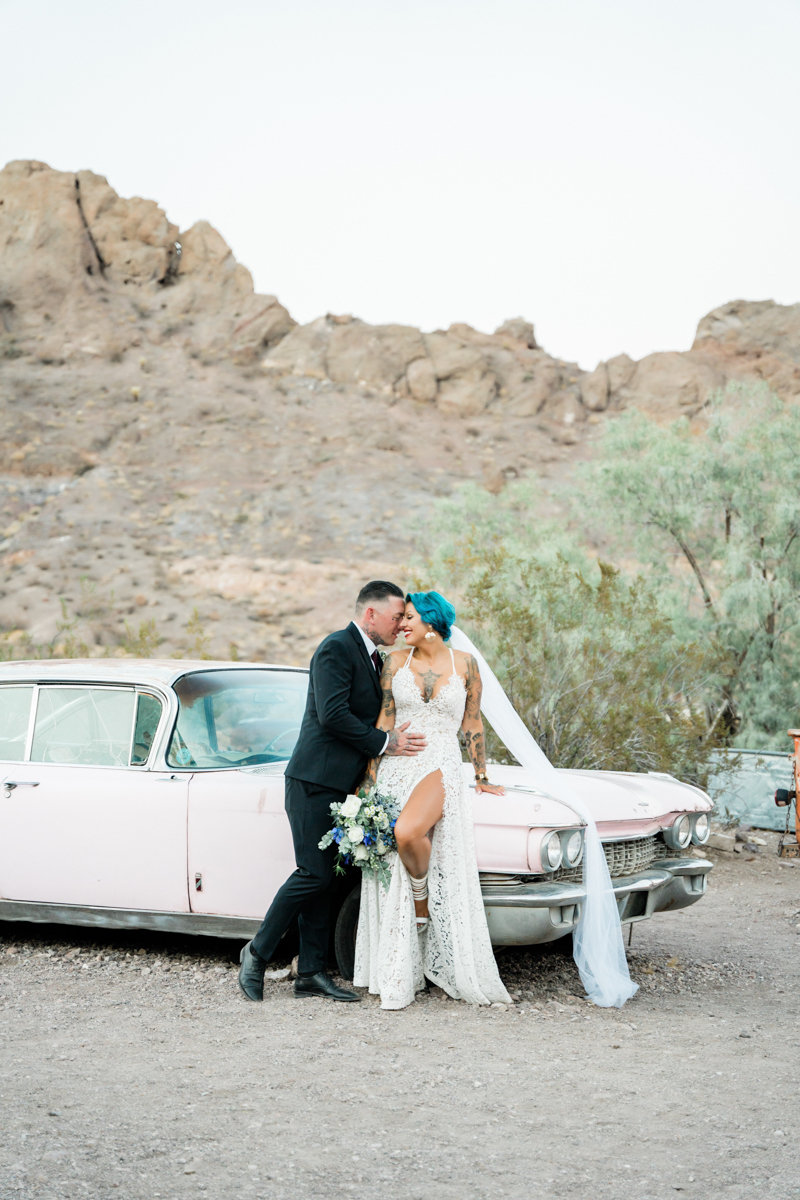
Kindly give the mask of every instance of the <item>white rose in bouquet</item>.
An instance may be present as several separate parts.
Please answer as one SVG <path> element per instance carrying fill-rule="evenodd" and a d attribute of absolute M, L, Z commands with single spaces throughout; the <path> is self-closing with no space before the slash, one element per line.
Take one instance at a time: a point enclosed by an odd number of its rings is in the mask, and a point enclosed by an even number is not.
<path fill-rule="evenodd" d="M 356 846 L 354 853 L 354 857 L 356 861 L 365 861 L 369 856 L 369 850 L 363 843 Z"/>
<path fill-rule="evenodd" d="M 379 855 L 383 855 L 387 853 L 388 847 L 384 843 L 381 838 L 377 838 L 376 843 L 376 850 Z"/>
<path fill-rule="evenodd" d="M 352 844 L 356 845 L 362 842 L 364 837 L 364 829 L 358 825 L 353 825 L 348 828 L 347 833 L 349 839 Z"/>
<path fill-rule="evenodd" d="M 350 794 L 346 798 L 345 802 L 341 805 L 341 815 L 347 818 L 353 818 L 357 816 L 361 806 L 361 800 L 358 796 Z"/>

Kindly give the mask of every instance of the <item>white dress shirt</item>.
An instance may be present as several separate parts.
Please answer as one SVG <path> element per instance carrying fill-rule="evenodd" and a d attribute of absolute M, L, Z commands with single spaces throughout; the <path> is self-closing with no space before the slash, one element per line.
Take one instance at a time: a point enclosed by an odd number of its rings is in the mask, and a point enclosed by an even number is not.
<path fill-rule="evenodd" d="M 371 660 L 373 653 L 376 653 L 377 647 L 354 619 L 351 623 L 356 629 L 360 635 L 365 645 L 367 652 Z M 385 742 L 380 754 L 384 754 L 389 741 L 389 735 L 387 732 Z"/>

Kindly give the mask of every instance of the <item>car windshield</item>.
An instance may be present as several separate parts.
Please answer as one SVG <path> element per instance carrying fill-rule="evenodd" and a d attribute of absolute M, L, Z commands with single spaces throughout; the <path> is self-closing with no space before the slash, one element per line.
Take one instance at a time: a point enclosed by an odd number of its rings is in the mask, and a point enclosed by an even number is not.
<path fill-rule="evenodd" d="M 243 766 L 289 760 L 299 732 L 306 699 L 308 677 L 306 673 L 274 670 L 232 669 L 216 671 L 201 671 L 184 676 L 173 686 L 179 700 L 179 713 L 167 756 L 168 765 L 186 768 L 214 768 Z"/>

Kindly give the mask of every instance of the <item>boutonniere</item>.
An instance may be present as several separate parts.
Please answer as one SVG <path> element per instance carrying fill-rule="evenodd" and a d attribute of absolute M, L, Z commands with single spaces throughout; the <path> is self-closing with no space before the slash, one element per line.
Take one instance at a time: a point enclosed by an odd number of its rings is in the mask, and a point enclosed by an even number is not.
<path fill-rule="evenodd" d="M 378 647 L 378 652 L 379 658 L 381 662 L 385 662 L 388 652 Z"/>

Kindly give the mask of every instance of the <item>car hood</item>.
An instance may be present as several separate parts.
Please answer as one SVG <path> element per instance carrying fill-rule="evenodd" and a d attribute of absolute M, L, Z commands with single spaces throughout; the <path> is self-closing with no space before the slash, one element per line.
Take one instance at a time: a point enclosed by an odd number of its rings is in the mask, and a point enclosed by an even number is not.
<path fill-rule="evenodd" d="M 599 771 L 558 770 L 557 775 L 567 783 L 587 806 L 599 825 L 627 821 L 656 821 L 675 811 L 707 811 L 713 806 L 710 797 L 700 789 L 664 774 Z M 548 793 L 531 773 L 520 767 L 492 765 L 490 772 L 491 780 L 506 787 L 506 795 L 501 797 L 483 793 L 474 797 L 475 821 L 481 824 L 504 825 L 557 826 L 583 823 L 571 808 Z M 465 764 L 465 778 L 472 783 L 473 773 L 470 764 Z"/>

